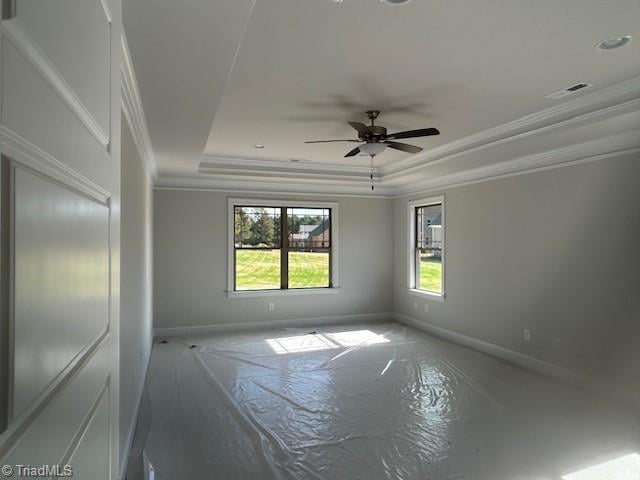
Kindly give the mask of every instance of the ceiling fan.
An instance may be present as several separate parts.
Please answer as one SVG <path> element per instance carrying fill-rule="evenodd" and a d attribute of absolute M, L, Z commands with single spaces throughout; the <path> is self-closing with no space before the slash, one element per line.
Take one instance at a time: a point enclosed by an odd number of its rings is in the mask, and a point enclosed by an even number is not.
<path fill-rule="evenodd" d="M 404 152 L 414 154 L 424 150 L 420 147 L 394 141 L 401 139 L 413 138 L 436 135 L 440 133 L 436 128 L 431 128 L 412 130 L 388 134 L 386 127 L 375 125 L 375 121 L 380 114 L 380 110 L 370 110 L 365 112 L 372 124 L 368 126 L 359 122 L 348 122 L 358 133 L 358 139 L 326 140 L 306 141 L 305 143 L 355 142 L 362 144 L 347 153 L 344 157 L 350 157 L 361 154 L 373 157 L 383 152 L 387 147 Z"/>

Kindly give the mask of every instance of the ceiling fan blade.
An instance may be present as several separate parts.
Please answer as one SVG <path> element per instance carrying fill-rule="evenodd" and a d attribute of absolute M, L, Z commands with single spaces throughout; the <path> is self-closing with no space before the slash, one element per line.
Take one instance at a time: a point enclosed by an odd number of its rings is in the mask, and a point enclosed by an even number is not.
<path fill-rule="evenodd" d="M 352 150 L 345 155 L 345 158 L 355 156 L 359 154 L 360 153 L 360 149 L 361 148 L 357 147 L 356 148 Z"/>
<path fill-rule="evenodd" d="M 340 140 L 327 140 L 309 141 L 305 141 L 304 143 L 322 143 L 341 142 L 352 142 L 361 143 L 360 140 L 350 139 L 342 139 Z"/>
<path fill-rule="evenodd" d="M 369 135 L 370 133 L 369 127 L 368 127 L 364 124 L 360 122 L 354 122 L 350 121 L 349 124 L 351 126 L 356 130 L 357 130 L 360 137 L 365 137 Z"/>
<path fill-rule="evenodd" d="M 435 128 L 429 128 L 425 129 L 420 129 L 400 132 L 389 134 L 386 138 L 390 140 L 400 139 L 421 137 L 426 136 L 438 135 L 441 133 Z"/>
<path fill-rule="evenodd" d="M 396 142 L 390 141 L 386 141 L 382 142 L 390 148 L 405 152 L 414 154 L 421 152 L 424 148 L 403 143 Z"/>

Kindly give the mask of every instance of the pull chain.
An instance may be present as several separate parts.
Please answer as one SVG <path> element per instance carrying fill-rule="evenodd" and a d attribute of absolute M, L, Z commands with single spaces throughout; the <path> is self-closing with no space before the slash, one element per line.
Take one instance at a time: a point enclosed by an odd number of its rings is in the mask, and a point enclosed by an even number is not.
<path fill-rule="evenodd" d="M 373 192 L 375 188 L 374 185 L 374 155 L 371 155 L 370 158 L 370 181 L 371 189 Z"/>

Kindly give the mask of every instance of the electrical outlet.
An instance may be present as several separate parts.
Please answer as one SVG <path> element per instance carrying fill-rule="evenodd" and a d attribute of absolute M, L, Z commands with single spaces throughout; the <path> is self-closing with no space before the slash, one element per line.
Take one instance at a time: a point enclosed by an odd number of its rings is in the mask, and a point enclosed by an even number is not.
<path fill-rule="evenodd" d="M 268 305 L 268 311 L 274 311 L 275 309 L 275 303 L 271 302 Z"/>
<path fill-rule="evenodd" d="M 429 312 L 429 305 L 430 304 L 426 303 L 424 305 L 424 312 L 427 313 Z"/>
<path fill-rule="evenodd" d="M 531 331 L 528 329 L 524 329 L 523 333 L 523 337 L 524 341 L 529 342 L 531 339 Z"/>

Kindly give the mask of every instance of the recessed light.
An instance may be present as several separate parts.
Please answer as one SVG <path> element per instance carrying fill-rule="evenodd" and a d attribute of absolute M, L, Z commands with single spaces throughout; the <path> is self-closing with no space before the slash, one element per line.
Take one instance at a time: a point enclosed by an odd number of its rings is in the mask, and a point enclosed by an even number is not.
<path fill-rule="evenodd" d="M 391 5 L 400 5 L 405 4 L 411 1 L 412 0 L 380 0 L 384 3 Z"/>
<path fill-rule="evenodd" d="M 619 37 L 608 39 L 598 43 L 596 48 L 603 50 L 610 50 L 614 49 L 619 48 L 628 44 L 632 39 L 632 35 L 624 35 Z"/>
<path fill-rule="evenodd" d="M 265 145 L 261 144 L 256 144 L 253 146 L 257 149 L 261 149 L 265 148 Z"/>

